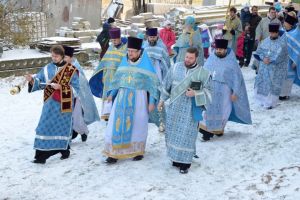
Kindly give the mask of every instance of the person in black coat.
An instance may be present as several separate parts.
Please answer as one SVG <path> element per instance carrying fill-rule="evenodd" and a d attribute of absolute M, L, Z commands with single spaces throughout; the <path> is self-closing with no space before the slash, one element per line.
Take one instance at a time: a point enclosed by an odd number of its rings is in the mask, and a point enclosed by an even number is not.
<path fill-rule="evenodd" d="M 252 53 L 256 48 L 255 45 L 255 37 L 256 29 L 258 25 L 262 18 L 258 15 L 258 7 L 256 6 L 252 6 L 251 10 L 250 21 L 249 19 L 250 29 L 250 36 L 247 41 L 247 43 L 245 47 L 246 51 L 245 52 L 246 61 L 245 64 L 246 68 L 249 64 L 251 59 Z"/>

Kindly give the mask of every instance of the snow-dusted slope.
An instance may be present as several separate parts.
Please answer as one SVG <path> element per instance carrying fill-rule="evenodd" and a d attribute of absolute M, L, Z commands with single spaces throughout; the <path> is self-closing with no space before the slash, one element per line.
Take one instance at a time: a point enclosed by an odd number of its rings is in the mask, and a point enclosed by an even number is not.
<path fill-rule="evenodd" d="M 63 199 L 67 200 L 82 199 L 131 199 L 160 200 L 164 199 L 175 200 L 220 200 L 275 199 L 296 200 L 300 198 L 300 89 L 294 86 L 292 98 L 272 110 L 263 110 L 255 105 L 253 99 L 253 91 L 254 73 L 250 68 L 242 69 L 245 77 L 252 113 L 253 125 L 249 126 L 229 123 L 224 138 L 215 138 L 211 142 L 203 143 L 197 140 L 197 153 L 200 158 L 196 159 L 187 175 L 179 174 L 178 170 L 172 167 L 166 156 L 165 151 L 164 135 L 159 133 L 156 128 L 151 124 L 148 139 L 145 158 L 141 161 L 135 162 L 130 160 L 120 161 L 116 165 L 108 166 L 104 163 L 101 153 L 103 146 L 103 136 L 105 123 L 101 122 L 93 124 L 89 127 L 90 134 L 86 143 L 82 143 L 78 137 L 72 144 L 71 157 L 61 162 L 58 155 L 48 159 L 46 165 L 37 165 L 30 162 L 34 157 L 33 142 L 35 134 L 34 130 L 38 122 L 42 106 L 42 92 L 27 93 L 27 87 L 23 88 L 20 94 L 13 96 L 9 94 L 9 87 L 22 81 L 21 77 L 14 78 L 0 79 L 0 187 L 0 199 L 44 199 Z M 92 71 L 86 71 L 90 77 Z M 100 109 L 100 100 L 96 101 Z"/>

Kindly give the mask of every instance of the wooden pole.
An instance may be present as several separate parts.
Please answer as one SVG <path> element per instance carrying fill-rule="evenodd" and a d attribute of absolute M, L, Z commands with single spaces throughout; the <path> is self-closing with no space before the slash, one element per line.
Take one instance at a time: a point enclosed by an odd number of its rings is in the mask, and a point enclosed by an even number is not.
<path fill-rule="evenodd" d="M 226 12 L 225 19 L 227 19 L 228 15 L 231 5 L 232 0 L 229 0 L 229 2 L 228 7 Z"/>

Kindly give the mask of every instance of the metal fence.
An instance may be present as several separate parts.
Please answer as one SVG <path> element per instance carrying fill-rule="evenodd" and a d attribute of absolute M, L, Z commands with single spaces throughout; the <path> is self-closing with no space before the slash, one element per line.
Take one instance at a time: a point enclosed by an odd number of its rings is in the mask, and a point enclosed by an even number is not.
<path fill-rule="evenodd" d="M 8 20 L 10 20 L 10 28 L 13 33 L 24 32 L 24 34 L 28 35 L 29 39 L 29 42 L 33 42 L 41 40 L 43 38 L 47 37 L 47 17 L 45 13 L 41 12 L 25 12 L 23 13 L 13 14 L 8 16 Z M 22 26 L 22 28 L 19 22 L 23 20 Z"/>

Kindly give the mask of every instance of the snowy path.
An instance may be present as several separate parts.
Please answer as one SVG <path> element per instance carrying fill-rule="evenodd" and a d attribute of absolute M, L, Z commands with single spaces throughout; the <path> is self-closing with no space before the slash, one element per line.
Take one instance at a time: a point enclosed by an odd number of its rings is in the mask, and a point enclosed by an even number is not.
<path fill-rule="evenodd" d="M 280 106 L 272 110 L 264 110 L 254 105 L 253 99 L 253 92 L 254 72 L 250 69 L 243 69 L 252 111 L 253 125 L 247 126 L 229 123 L 223 138 L 216 138 L 211 142 L 203 143 L 198 140 L 197 145 L 197 153 L 201 158 L 196 159 L 187 175 L 181 175 L 170 163 L 166 157 L 165 150 L 164 135 L 160 134 L 154 126 L 150 125 L 150 131 L 144 160 L 137 162 L 129 160 L 122 161 L 112 166 L 108 166 L 102 162 L 103 135 L 105 124 L 98 122 L 89 127 L 90 133 L 87 143 L 82 143 L 79 138 L 73 142 L 70 159 L 60 161 L 58 155 L 48 159 L 46 165 L 35 165 L 30 162 L 35 154 L 33 150 L 34 130 L 38 122 L 42 105 L 42 92 L 27 93 L 25 88 L 17 95 L 13 96 L 9 94 L 9 89 L 12 85 L 11 80 L 14 84 L 21 82 L 20 76 L 14 79 L 9 78 L 0 80 L 0 123 L 0 153 L 0 199 L 27 199 L 46 200 L 63 199 L 67 200 L 80 199 L 114 199 L 177 200 L 220 200 L 275 199 L 296 200 L 300 198 L 300 89 L 294 86 L 292 98 L 286 102 L 282 102 Z M 91 71 L 87 71 L 87 75 L 91 76 Z M 96 104 L 101 105 L 98 99 Z"/>

